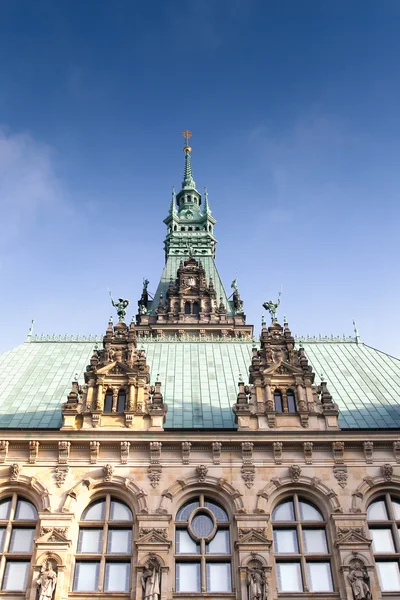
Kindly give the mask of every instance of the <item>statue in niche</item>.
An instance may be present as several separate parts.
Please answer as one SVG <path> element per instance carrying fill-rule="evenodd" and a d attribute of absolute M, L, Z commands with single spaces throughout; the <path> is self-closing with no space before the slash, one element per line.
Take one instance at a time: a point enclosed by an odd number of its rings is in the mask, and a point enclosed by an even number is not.
<path fill-rule="evenodd" d="M 57 581 L 57 575 L 53 568 L 52 562 L 47 560 L 42 567 L 40 572 L 40 576 L 37 581 L 38 590 L 39 594 L 39 600 L 52 600 Z"/>
<path fill-rule="evenodd" d="M 265 574 L 262 568 L 251 568 L 248 572 L 247 578 L 248 594 L 248 600 L 267 600 L 268 592 L 268 585 L 266 581 Z"/>
<path fill-rule="evenodd" d="M 360 561 L 356 561 L 353 565 L 350 571 L 348 576 L 348 580 L 351 586 L 354 600 L 371 600 L 370 584 L 367 570 Z"/>
<path fill-rule="evenodd" d="M 144 570 L 141 578 L 141 582 L 144 593 L 143 600 L 160 600 L 161 592 L 161 571 L 159 563 L 156 559 L 150 559 L 146 566 Z"/>

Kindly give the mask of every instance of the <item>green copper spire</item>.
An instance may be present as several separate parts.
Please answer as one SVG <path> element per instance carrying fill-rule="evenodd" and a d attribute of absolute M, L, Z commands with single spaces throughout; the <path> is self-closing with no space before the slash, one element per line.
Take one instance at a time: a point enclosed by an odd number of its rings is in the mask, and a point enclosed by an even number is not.
<path fill-rule="evenodd" d="M 176 215 L 177 211 L 176 206 L 176 199 L 175 186 L 173 186 L 172 189 L 172 195 L 170 211 L 169 211 L 171 215 Z"/>
<path fill-rule="evenodd" d="M 207 187 L 204 187 L 204 197 L 205 201 L 204 206 L 204 214 L 209 215 L 211 215 L 211 211 L 209 205 L 208 196 L 208 192 Z"/>
<path fill-rule="evenodd" d="M 191 153 L 192 149 L 189 145 L 189 138 L 191 137 L 192 133 L 186 130 L 182 134 L 185 138 L 186 144 L 184 148 L 185 155 L 185 159 L 184 178 L 182 184 L 182 189 L 195 189 L 195 183 L 193 179 L 192 173 L 191 160 Z"/>

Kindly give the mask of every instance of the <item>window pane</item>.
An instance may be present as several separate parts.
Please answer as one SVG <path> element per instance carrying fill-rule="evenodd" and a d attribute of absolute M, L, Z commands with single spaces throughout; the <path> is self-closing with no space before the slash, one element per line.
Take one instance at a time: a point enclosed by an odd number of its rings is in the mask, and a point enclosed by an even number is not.
<path fill-rule="evenodd" d="M 129 592 L 130 567 L 130 563 L 106 563 L 105 584 L 104 591 L 115 592 Z"/>
<path fill-rule="evenodd" d="M 108 533 L 107 553 L 114 553 L 127 554 L 131 553 L 132 545 L 131 536 L 133 531 L 125 529 L 110 529 Z"/>
<path fill-rule="evenodd" d="M 74 591 L 96 591 L 98 590 L 99 562 L 77 562 L 75 568 L 74 587 Z"/>
<path fill-rule="evenodd" d="M 320 512 L 312 505 L 303 501 L 299 501 L 300 508 L 300 512 L 301 520 L 306 521 L 322 521 L 323 518 Z"/>
<path fill-rule="evenodd" d="M 36 520 L 38 515 L 36 509 L 33 504 L 27 501 L 23 500 L 18 500 L 17 504 L 17 508 L 15 518 L 17 520 Z"/>
<path fill-rule="evenodd" d="M 200 538 L 206 537 L 210 535 L 214 528 L 214 524 L 212 520 L 208 515 L 202 514 L 197 514 L 194 518 L 191 523 L 191 527 L 194 534 Z"/>
<path fill-rule="evenodd" d="M 94 503 L 87 508 L 84 512 L 82 516 L 82 520 L 93 521 L 100 521 L 104 520 L 105 512 L 105 502 L 103 499 L 102 501 Z"/>
<path fill-rule="evenodd" d="M 193 501 L 183 506 L 178 512 L 176 520 L 178 521 L 185 522 L 189 520 L 189 517 L 191 513 L 195 508 L 199 507 L 199 501 Z"/>
<path fill-rule="evenodd" d="M 79 533 L 78 548 L 78 553 L 92 553 L 96 554 L 102 552 L 102 539 L 103 529 L 81 529 Z"/>
<path fill-rule="evenodd" d="M 292 501 L 288 501 L 281 504 L 273 511 L 273 521 L 294 521 L 294 510 Z"/>
<path fill-rule="evenodd" d="M 9 591 L 25 591 L 27 583 L 30 562 L 14 562 L 8 561 L 6 566 L 2 589 Z"/>
<path fill-rule="evenodd" d="M 207 507 L 214 515 L 217 521 L 223 522 L 227 522 L 229 520 L 227 514 L 224 509 L 221 508 L 221 507 L 214 503 L 207 500 L 204 503 L 205 507 Z"/>
<path fill-rule="evenodd" d="M 278 589 L 283 592 L 292 592 L 303 591 L 303 588 L 301 575 L 300 564 L 291 562 L 293 563 L 277 563 Z"/>
<path fill-rule="evenodd" d="M 124 504 L 120 502 L 116 501 L 112 501 L 111 504 L 110 520 L 115 521 L 132 521 L 132 514 L 129 508 Z"/>
<path fill-rule="evenodd" d="M 397 501 L 392 499 L 392 503 L 394 514 L 396 520 L 400 520 L 400 502 Z"/>
<path fill-rule="evenodd" d="M 13 528 L 10 541 L 9 552 L 17 553 L 18 552 L 24 553 L 28 553 L 32 552 L 33 541 L 34 537 L 35 529 Z"/>
<path fill-rule="evenodd" d="M 186 530 L 176 530 L 176 552 L 182 554 L 187 553 L 191 553 L 195 554 L 200 553 L 200 545 L 194 541 Z"/>
<path fill-rule="evenodd" d="M 328 553 L 327 544 L 325 530 L 321 529 L 303 529 L 303 536 L 305 551 L 305 553 Z"/>
<path fill-rule="evenodd" d="M 201 592 L 200 577 L 200 563 L 176 563 L 176 592 Z"/>
<path fill-rule="evenodd" d="M 383 592 L 388 591 L 400 591 L 400 577 L 399 566 L 397 562 L 377 562 L 376 564 L 378 572 L 379 580 L 381 589 Z"/>
<path fill-rule="evenodd" d="M 287 393 L 288 413 L 294 413 L 296 412 L 296 408 L 294 395 L 293 392 L 289 391 Z"/>
<path fill-rule="evenodd" d="M 330 564 L 329 562 L 317 562 L 315 563 L 307 563 L 307 567 L 310 591 L 315 592 L 328 592 L 333 591 L 333 587 L 331 571 Z"/>
<path fill-rule="evenodd" d="M 275 551 L 277 554 L 288 553 L 298 553 L 297 533 L 295 529 L 288 529 L 286 530 L 274 530 L 274 539 Z"/>
<path fill-rule="evenodd" d="M 389 553 L 394 553 L 395 551 L 391 529 L 387 528 L 383 528 L 381 529 L 371 529 L 370 531 L 372 538 L 372 544 L 373 552 L 376 553 L 382 552 Z"/>
<path fill-rule="evenodd" d="M 387 512 L 384 500 L 379 500 L 374 502 L 368 507 L 367 514 L 367 520 L 388 520 Z"/>
<path fill-rule="evenodd" d="M 211 554 L 230 554 L 230 547 L 229 530 L 218 530 L 215 536 L 206 546 L 206 553 Z"/>
<path fill-rule="evenodd" d="M 207 563 L 206 567 L 207 575 L 207 592 L 231 592 L 231 567 L 229 563 Z"/>
<path fill-rule="evenodd" d="M 6 520 L 9 518 L 9 514 L 11 505 L 11 501 L 12 500 L 8 499 L 3 501 L 0 504 L 0 519 L 2 520 Z"/>
<path fill-rule="evenodd" d="M 1 529 L 0 527 L 0 552 L 2 552 L 3 551 L 6 528 L 2 527 Z"/>

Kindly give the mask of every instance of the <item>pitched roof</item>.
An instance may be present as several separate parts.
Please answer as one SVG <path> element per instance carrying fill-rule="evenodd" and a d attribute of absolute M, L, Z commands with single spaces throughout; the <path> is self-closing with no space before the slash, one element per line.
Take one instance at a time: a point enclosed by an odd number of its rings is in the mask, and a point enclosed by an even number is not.
<path fill-rule="evenodd" d="M 166 424 L 168 428 L 231 428 L 235 425 L 231 407 L 236 401 L 239 372 L 245 380 L 251 360 L 252 342 L 193 342 L 154 342 L 143 343 L 151 370 L 151 381 L 159 372 L 164 398 L 169 407 Z M 76 373 L 80 382 L 94 348 L 93 341 L 46 340 L 27 342 L 0 355 L 0 428 L 59 428 L 61 421 L 60 404 L 65 401 Z M 331 341 L 305 341 L 303 345 L 315 373 L 325 375 L 330 392 L 340 408 L 340 424 L 342 428 L 400 428 L 400 360 L 361 343 Z"/>

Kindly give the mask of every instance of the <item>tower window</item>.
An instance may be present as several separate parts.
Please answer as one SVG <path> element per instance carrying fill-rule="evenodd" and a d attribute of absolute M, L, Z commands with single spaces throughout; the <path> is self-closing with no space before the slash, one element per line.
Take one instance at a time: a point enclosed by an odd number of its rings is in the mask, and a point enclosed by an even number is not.
<path fill-rule="evenodd" d="M 290 390 L 290 388 L 287 392 L 287 398 L 288 412 L 291 413 L 295 413 L 296 411 L 295 397 L 294 394 L 293 390 Z"/>
<path fill-rule="evenodd" d="M 120 413 L 124 412 L 126 409 L 126 393 L 124 389 L 120 389 L 118 394 L 117 407 L 117 412 Z"/>
<path fill-rule="evenodd" d="M 191 314 L 191 303 L 188 301 L 186 301 L 184 307 L 184 311 L 187 315 Z"/>
<path fill-rule="evenodd" d="M 109 389 L 106 394 L 104 402 L 104 412 L 112 412 L 113 400 L 113 391 Z"/>
<path fill-rule="evenodd" d="M 281 391 L 277 389 L 274 393 L 274 397 L 275 411 L 279 413 L 282 413 L 283 411 L 283 404 L 282 395 Z"/>
<path fill-rule="evenodd" d="M 193 313 L 194 315 L 198 315 L 199 313 L 199 304 L 196 300 L 193 304 Z"/>

